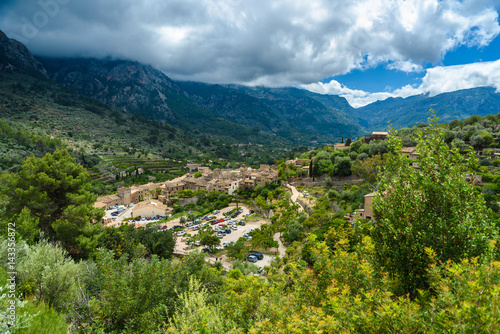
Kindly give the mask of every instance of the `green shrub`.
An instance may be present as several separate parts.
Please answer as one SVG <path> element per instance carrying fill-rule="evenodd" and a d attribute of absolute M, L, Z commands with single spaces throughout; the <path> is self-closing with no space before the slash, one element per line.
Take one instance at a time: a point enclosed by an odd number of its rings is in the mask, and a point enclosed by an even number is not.
<path fill-rule="evenodd" d="M 29 302 L 19 309 L 20 312 L 25 312 L 29 315 L 35 316 L 27 328 L 23 328 L 16 331 L 19 334 L 64 334 L 68 333 L 68 324 L 66 323 L 64 315 L 60 314 L 52 308 L 42 302 L 38 304 L 33 302 Z"/>

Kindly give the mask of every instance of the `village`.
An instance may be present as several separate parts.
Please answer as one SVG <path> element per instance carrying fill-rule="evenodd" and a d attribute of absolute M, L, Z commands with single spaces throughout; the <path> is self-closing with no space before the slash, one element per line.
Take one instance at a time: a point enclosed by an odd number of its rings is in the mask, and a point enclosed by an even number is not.
<path fill-rule="evenodd" d="M 235 170 L 225 169 L 218 169 L 212 170 L 208 167 L 204 167 L 198 164 L 188 164 L 187 166 L 189 173 L 170 181 L 159 183 L 150 183 L 143 185 L 119 188 L 116 194 L 105 196 L 98 198 L 93 207 L 105 209 L 120 205 L 128 206 L 133 205 L 132 217 L 147 217 L 158 216 L 163 217 L 171 215 L 173 207 L 169 206 L 171 197 L 184 190 L 189 190 L 196 191 L 200 190 L 213 191 L 219 191 L 229 195 L 233 195 L 237 189 L 246 190 L 251 189 L 259 185 L 263 186 L 267 183 L 278 183 L 278 172 L 274 166 L 262 165 L 257 169 L 245 168 L 243 167 Z M 104 223 L 112 223 L 117 217 L 105 216 Z M 151 200 L 156 197 L 158 200 Z"/>

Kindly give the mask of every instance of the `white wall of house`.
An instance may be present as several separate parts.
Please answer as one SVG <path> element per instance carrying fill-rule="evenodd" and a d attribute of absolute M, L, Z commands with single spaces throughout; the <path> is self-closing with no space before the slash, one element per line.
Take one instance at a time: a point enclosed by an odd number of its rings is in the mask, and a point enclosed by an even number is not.
<path fill-rule="evenodd" d="M 152 206 L 148 206 L 136 209 L 133 209 L 133 217 L 144 216 L 158 216 L 156 215 L 162 216 L 166 216 L 166 211 L 162 209 L 155 207 L 151 205 Z"/>

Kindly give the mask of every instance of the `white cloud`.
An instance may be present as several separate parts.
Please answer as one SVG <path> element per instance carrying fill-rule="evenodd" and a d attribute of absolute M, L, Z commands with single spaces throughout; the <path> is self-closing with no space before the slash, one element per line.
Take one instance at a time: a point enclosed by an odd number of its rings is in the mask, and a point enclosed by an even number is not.
<path fill-rule="evenodd" d="M 496 60 L 498 61 L 477 63 L 462 65 L 443 67 L 437 67 L 428 69 L 426 74 L 419 88 L 422 92 L 427 92 L 432 96 L 442 93 L 471 88 L 485 86 L 495 87 L 498 91 L 500 86 L 500 60 Z"/>
<path fill-rule="evenodd" d="M 397 62 L 389 63 L 387 66 L 388 69 L 393 70 L 397 70 L 408 73 L 415 72 L 419 72 L 423 71 L 423 67 L 421 65 L 415 64 L 409 61 L 395 61 Z"/>
<path fill-rule="evenodd" d="M 298 0 L 168 0 L 135 1 L 131 0 L 88 0 L 84 1 L 50 0 L 8 1 L 0 13 L 0 26 L 8 35 L 21 38 L 36 54 L 48 56 L 110 56 L 130 58 L 160 67 L 172 78 L 210 82 L 253 84 L 263 84 L 271 86 L 306 84 L 320 81 L 324 78 L 346 73 L 356 68 L 364 69 L 387 63 L 392 68 L 408 72 L 421 70 L 421 65 L 429 63 L 438 64 L 445 54 L 461 45 L 473 47 L 488 45 L 500 32 L 498 21 L 497 4 L 494 0 L 352 0 L 312 0 L 307 2 Z M 39 3 L 61 3 L 56 14 L 47 16 L 47 22 L 36 28 L 36 34 L 25 35 L 27 23 L 34 24 L 34 16 L 44 10 Z"/>
<path fill-rule="evenodd" d="M 317 93 L 339 95 L 346 98 L 351 105 L 356 108 L 361 107 L 378 100 L 383 100 L 389 97 L 400 97 L 405 98 L 409 96 L 428 93 L 431 96 L 453 91 L 478 87 L 494 87 L 498 92 L 500 89 L 500 60 L 497 61 L 477 63 L 444 67 L 445 66 L 436 67 L 428 69 L 419 86 L 414 86 L 408 85 L 390 92 L 381 92 L 371 93 L 360 90 L 353 90 L 348 88 L 333 80 L 327 83 L 318 83 L 302 85 L 303 88 Z"/>

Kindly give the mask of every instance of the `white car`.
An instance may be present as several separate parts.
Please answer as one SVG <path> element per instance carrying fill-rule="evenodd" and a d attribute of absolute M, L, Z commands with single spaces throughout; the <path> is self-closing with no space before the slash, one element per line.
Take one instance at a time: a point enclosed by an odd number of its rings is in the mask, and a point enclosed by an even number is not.
<path fill-rule="evenodd" d="M 198 240 L 196 241 L 195 242 L 195 246 L 200 246 L 200 241 Z"/>
<path fill-rule="evenodd" d="M 232 225 L 231 228 L 233 230 L 238 230 L 237 226 L 236 225 Z"/>
<path fill-rule="evenodd" d="M 180 231 L 176 234 L 179 236 L 183 236 L 185 233 L 186 232 Z"/>

